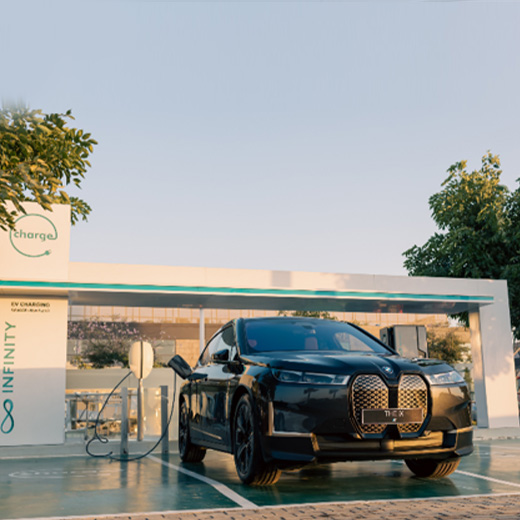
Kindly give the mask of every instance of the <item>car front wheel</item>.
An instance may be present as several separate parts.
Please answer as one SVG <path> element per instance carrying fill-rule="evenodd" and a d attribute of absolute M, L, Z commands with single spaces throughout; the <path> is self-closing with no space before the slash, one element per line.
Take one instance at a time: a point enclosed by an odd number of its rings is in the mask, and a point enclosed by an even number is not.
<path fill-rule="evenodd" d="M 265 463 L 262 457 L 258 440 L 258 435 L 255 428 L 254 413 L 249 395 L 243 395 L 239 400 L 234 417 L 234 457 L 236 470 L 239 477 L 245 484 L 261 486 L 271 485 L 277 482 L 280 478 L 281 472 L 274 463 Z"/>
<path fill-rule="evenodd" d="M 190 440 L 188 414 L 186 402 L 182 399 L 179 411 L 179 432 L 178 445 L 180 458 L 184 462 L 201 462 L 204 458 L 206 453 L 206 449 L 192 444 Z"/>
<path fill-rule="evenodd" d="M 461 459 L 457 459 L 448 461 L 439 461 L 431 459 L 412 459 L 408 460 L 404 460 L 409 469 L 417 476 L 423 478 L 440 478 L 445 477 L 453 473 L 457 468 Z"/>

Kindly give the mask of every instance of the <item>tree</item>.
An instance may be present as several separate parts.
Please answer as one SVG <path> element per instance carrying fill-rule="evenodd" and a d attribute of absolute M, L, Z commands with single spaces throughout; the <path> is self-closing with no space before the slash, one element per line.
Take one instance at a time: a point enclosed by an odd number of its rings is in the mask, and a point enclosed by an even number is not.
<path fill-rule="evenodd" d="M 448 169 L 448 178 L 442 183 L 443 189 L 430 197 L 429 204 L 433 219 L 440 229 L 422 246 L 416 245 L 404 252 L 404 265 L 411 276 L 434 276 L 468 278 L 508 279 L 512 324 L 516 337 L 520 336 L 520 187 L 512 194 L 507 187 L 500 184 L 501 169 L 499 157 L 488 152 L 482 159 L 481 168 L 470 173 L 466 170 L 466 161 L 457 162 Z"/>
<path fill-rule="evenodd" d="M 171 341 L 163 330 L 143 331 L 142 324 L 123 320 L 114 315 L 109 321 L 103 321 L 96 317 L 86 320 L 68 321 L 68 340 L 75 340 L 75 355 L 71 363 L 81 368 L 91 367 L 100 368 L 115 366 L 129 367 L 129 349 L 134 341 L 145 341 L 150 343 L 154 352 L 154 367 L 167 366 L 163 358 L 166 353 L 159 351 L 165 342 Z"/>
<path fill-rule="evenodd" d="M 432 331 L 427 331 L 428 357 L 442 360 L 450 364 L 459 363 L 465 361 L 468 357 L 468 349 L 466 348 L 453 330 L 449 330 L 447 334 L 443 336 L 437 334 Z"/>
<path fill-rule="evenodd" d="M 278 315 L 281 316 L 304 317 L 325 319 L 337 321 L 337 318 L 332 315 L 327 311 L 318 311 L 300 310 L 295 311 L 279 311 Z"/>
<path fill-rule="evenodd" d="M 118 364 L 128 368 L 128 354 L 130 346 L 132 342 L 144 339 L 135 325 L 122 321 L 101 321 L 96 318 L 84 321 L 69 321 L 68 326 L 68 339 L 78 340 L 83 343 L 81 352 L 78 358 L 83 358 L 89 362 L 93 368 L 101 368 Z"/>
<path fill-rule="evenodd" d="M 25 213 L 22 205 L 23 201 L 34 201 L 47 210 L 52 210 L 51 204 L 70 204 L 72 225 L 80 219 L 86 220 L 91 208 L 87 203 L 79 198 L 70 196 L 64 189 L 71 184 L 79 188 L 89 165 L 88 158 L 97 142 L 83 130 L 67 127 L 67 119 L 74 120 L 70 110 L 63 114 L 44 114 L 39 110 L 33 110 L 22 106 L 4 107 L 0 110 L 0 229 L 14 229 L 17 216 Z M 7 201 L 12 201 L 15 210 L 9 211 L 7 207 Z"/>

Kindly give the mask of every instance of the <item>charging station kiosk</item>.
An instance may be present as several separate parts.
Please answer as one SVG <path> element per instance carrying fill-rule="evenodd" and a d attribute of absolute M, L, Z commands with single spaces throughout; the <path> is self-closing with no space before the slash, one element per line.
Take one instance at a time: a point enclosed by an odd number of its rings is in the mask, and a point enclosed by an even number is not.
<path fill-rule="evenodd" d="M 428 353 L 426 327 L 422 325 L 395 325 L 391 327 L 382 328 L 380 331 L 380 339 L 398 353 L 400 356 L 409 358 L 428 357 Z"/>
<path fill-rule="evenodd" d="M 100 305 L 136 307 L 190 307 L 199 309 L 203 328 L 204 308 L 290 310 L 315 310 L 349 312 L 393 312 L 435 314 L 469 313 L 475 390 L 479 426 L 486 428 L 519 427 L 516 379 L 512 343 L 507 284 L 505 280 L 485 280 L 295 272 L 281 271 L 85 263 L 69 261 L 70 229 L 70 207 L 63 205 L 55 205 L 52 212 L 44 211 L 36 203 L 26 203 L 27 215 L 18 217 L 16 231 L 0 232 L 0 323 L 3 333 L 0 337 L 1 361 L 0 410 L 0 446 L 32 444 L 59 444 L 64 442 L 64 410 L 68 305 Z M 418 350 L 422 352 L 421 331 L 416 329 Z M 404 331 L 394 328 L 394 338 L 403 337 Z"/>

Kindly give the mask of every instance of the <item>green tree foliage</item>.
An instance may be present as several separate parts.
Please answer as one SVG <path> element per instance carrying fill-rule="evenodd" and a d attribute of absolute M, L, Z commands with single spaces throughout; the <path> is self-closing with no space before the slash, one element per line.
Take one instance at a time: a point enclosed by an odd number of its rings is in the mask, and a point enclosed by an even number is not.
<path fill-rule="evenodd" d="M 448 169 L 448 176 L 442 185 L 443 189 L 430 197 L 429 201 L 432 217 L 439 229 L 422 247 L 416 245 L 404 252 L 404 266 L 412 276 L 502 279 L 508 280 L 512 324 L 516 337 L 520 338 L 520 188 L 513 192 L 500 183 L 501 170 L 499 157 L 488 152 L 482 159 L 481 169 L 470 172 L 466 170 L 466 161 L 457 162 Z"/>
<path fill-rule="evenodd" d="M 428 355 L 431 358 L 439 359 L 451 364 L 463 362 L 468 356 L 468 350 L 457 336 L 453 330 L 449 330 L 447 334 L 443 336 L 439 335 L 432 331 L 427 331 Z"/>
<path fill-rule="evenodd" d="M 101 368 L 115 366 L 129 367 L 129 349 L 134 341 L 145 341 L 150 343 L 154 352 L 154 367 L 166 366 L 165 360 L 160 358 L 166 354 L 160 351 L 165 342 L 171 342 L 163 330 L 147 333 L 142 330 L 141 324 L 124 321 L 115 315 L 110 321 L 103 321 L 96 317 L 86 320 L 68 321 L 68 340 L 75 340 L 75 355 L 72 363 L 81 368 Z"/>
<path fill-rule="evenodd" d="M 284 311 L 279 311 L 278 315 L 281 316 L 307 317 L 312 318 L 318 318 L 332 320 L 336 320 L 338 319 L 326 311 L 317 311 L 299 310 L 296 311 L 290 311 L 292 312 Z"/>
<path fill-rule="evenodd" d="M 79 187 L 89 164 L 88 157 L 97 143 L 89 133 L 67 126 L 67 119 L 74 119 L 70 110 L 63 114 L 44 114 L 39 110 L 33 110 L 23 106 L 3 107 L 0 111 L 0 228 L 4 230 L 13 229 L 15 221 L 18 215 L 25 212 L 22 206 L 23 201 L 35 201 L 44 209 L 51 210 L 51 204 L 71 204 L 71 220 L 73 224 L 80 219 L 86 220 L 91 208 L 87 203 L 79 198 L 70 196 L 64 189 L 70 184 Z M 7 201 L 12 201 L 15 211 L 8 211 Z"/>
<path fill-rule="evenodd" d="M 117 365 L 128 367 L 128 353 L 132 342 L 144 339 L 135 325 L 122 321 L 111 321 L 105 322 L 93 317 L 93 319 L 82 321 L 69 321 L 68 326 L 68 339 L 80 340 L 83 344 L 82 351 L 80 357 L 87 361 L 94 368 L 100 368 Z"/>

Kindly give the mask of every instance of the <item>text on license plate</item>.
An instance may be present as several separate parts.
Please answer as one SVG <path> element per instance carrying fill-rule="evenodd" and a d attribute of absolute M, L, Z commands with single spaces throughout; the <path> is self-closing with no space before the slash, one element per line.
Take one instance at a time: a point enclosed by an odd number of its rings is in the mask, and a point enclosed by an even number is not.
<path fill-rule="evenodd" d="M 362 424 L 389 424 L 412 423 L 423 423 L 423 409 L 419 408 L 407 409 L 387 408 L 385 409 L 362 409 Z"/>

